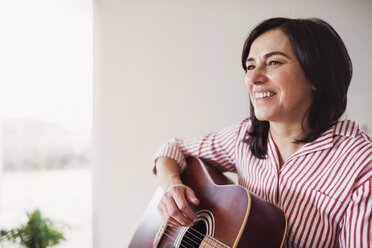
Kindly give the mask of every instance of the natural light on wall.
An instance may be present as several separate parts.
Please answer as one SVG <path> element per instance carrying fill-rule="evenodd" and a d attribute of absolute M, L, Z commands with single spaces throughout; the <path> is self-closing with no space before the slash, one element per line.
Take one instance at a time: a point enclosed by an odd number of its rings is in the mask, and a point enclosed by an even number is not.
<path fill-rule="evenodd" d="M 0 229 L 7 230 L 18 227 L 27 221 L 26 213 L 39 208 L 42 215 L 53 220 L 56 228 L 62 232 L 67 239 L 55 247 L 92 247 L 92 208 L 91 204 L 92 192 L 89 153 L 91 138 L 92 104 L 92 51 L 93 5 L 92 0 L 1 0 L 0 5 L 0 78 L 1 129 L 2 169 L 0 177 L 1 202 L 0 209 Z"/>

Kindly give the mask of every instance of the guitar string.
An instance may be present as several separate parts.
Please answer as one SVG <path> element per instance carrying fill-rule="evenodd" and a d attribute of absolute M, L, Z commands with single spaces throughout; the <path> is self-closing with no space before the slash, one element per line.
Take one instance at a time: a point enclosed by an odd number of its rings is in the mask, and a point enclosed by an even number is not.
<path fill-rule="evenodd" d="M 169 237 L 169 238 L 175 242 L 177 240 L 175 238 L 165 233 L 163 234 Z M 182 247 L 186 248 L 188 247 L 186 247 L 181 244 L 180 244 Z"/>
<path fill-rule="evenodd" d="M 176 238 L 173 237 L 169 235 L 164 232 L 164 234 L 174 241 L 176 241 Z M 185 243 L 191 247 L 193 248 L 196 247 L 192 245 L 185 241 L 183 242 Z M 181 240 L 180 246 L 184 247 L 182 248 L 188 248 L 186 246 L 182 245 L 182 241 Z"/>
<path fill-rule="evenodd" d="M 202 236 L 205 236 L 203 235 L 207 236 L 207 234 L 200 233 L 199 231 L 191 227 L 189 229 L 193 231 Z M 211 236 L 210 237 L 209 241 L 210 240 L 214 243 L 220 245 L 219 242 L 221 242 L 215 239 Z M 198 238 L 202 241 L 203 239 L 200 238 L 190 232 L 192 235 Z M 224 245 L 223 242 L 222 245 Z"/>
<path fill-rule="evenodd" d="M 173 240 L 177 240 L 176 239 L 178 235 L 177 230 L 174 230 L 174 232 L 172 234 L 171 231 L 172 230 L 168 229 L 166 230 L 165 230 L 164 234 L 165 234 L 169 237 L 173 239 Z M 169 235 L 166 234 L 166 233 L 168 230 Z M 175 236 L 173 237 L 169 236 L 171 235 Z M 191 244 L 189 244 L 186 242 L 189 246 Z"/>
<path fill-rule="evenodd" d="M 209 238 L 205 240 L 207 246 L 210 247 L 229 247 L 222 243 L 212 237 Z M 169 226 L 168 226 L 165 231 L 164 234 L 174 241 L 177 239 L 169 235 L 175 235 L 176 237 L 177 235 L 176 231 L 177 232 L 176 228 Z M 186 235 L 189 234 L 186 232 L 183 237 L 186 238 L 187 238 L 193 242 L 196 243 L 197 247 L 196 248 L 200 247 L 204 239 L 205 238 L 201 238 L 190 232 L 189 233 L 201 242 L 200 245 L 193 239 Z M 196 247 L 194 246 L 182 239 L 180 245 L 181 246 L 184 248 L 188 248 L 181 244 L 183 242 L 190 246 L 192 248 Z M 188 229 L 191 230 L 201 235 L 202 236 L 207 236 L 207 234 L 200 233 L 199 231 L 191 227 Z M 166 234 L 167 230 L 169 231 L 173 231 L 176 233 L 170 234 Z"/>
<path fill-rule="evenodd" d="M 206 240 L 207 244 L 212 247 L 218 247 L 216 246 L 217 244 L 220 248 L 222 244 L 221 244 L 216 240 L 212 238 L 214 237 L 210 237 L 210 238 Z M 203 242 L 204 238 L 203 239 L 194 234 L 190 232 L 189 233 L 201 242 L 200 245 Z M 192 241 L 198 245 L 198 247 L 200 247 L 198 243 L 193 239 L 186 235 L 189 234 L 186 232 L 184 236 L 185 237 Z M 208 234 L 203 234 L 197 231 L 197 230 L 190 227 L 189 230 L 196 232 L 202 236 L 206 236 Z M 174 228 L 169 226 L 167 229 L 169 230 L 173 228 L 174 230 Z M 189 245 L 191 244 L 186 243 Z"/>
<path fill-rule="evenodd" d="M 211 237 L 207 239 L 206 242 L 209 246 L 211 245 L 213 247 L 217 247 L 216 245 L 220 246 L 218 247 L 225 246 L 223 243 L 219 243 L 219 241 L 210 236 Z M 207 234 L 205 234 L 205 235 L 201 233 L 195 229 L 194 229 L 190 227 L 189 229 L 194 231 L 203 236 L 207 236 Z M 202 242 L 203 242 L 204 238 L 202 239 L 197 236 L 194 234 L 190 232 L 190 234 L 197 238 L 198 239 Z M 186 237 L 186 234 L 185 235 Z"/>
<path fill-rule="evenodd" d="M 187 238 L 193 242 L 197 245 L 198 245 L 199 248 L 199 244 L 197 243 L 198 242 L 188 236 L 187 235 L 187 231 L 184 236 L 182 237 Z M 201 239 L 196 236 L 192 234 L 194 236 L 198 238 L 201 243 L 202 241 L 202 239 Z M 185 241 L 185 243 L 187 243 L 188 245 L 192 245 L 190 244 Z M 169 228 L 168 230 L 170 231 Z M 175 235 L 177 235 L 176 233 Z"/>
<path fill-rule="evenodd" d="M 189 229 L 193 231 L 202 236 L 206 236 L 208 234 L 204 234 L 195 229 L 191 227 Z M 204 239 L 200 238 L 194 234 L 190 232 L 193 236 L 197 237 L 198 239 L 202 241 Z"/>
<path fill-rule="evenodd" d="M 221 244 L 220 244 L 214 240 L 209 239 L 207 240 L 206 241 L 208 246 L 213 247 L 218 247 L 215 245 L 219 245 L 221 248 Z M 195 247 L 183 239 L 182 238 L 180 245 L 181 246 L 184 248 L 188 248 L 186 246 L 182 245 L 182 242 L 186 243 L 189 246 L 193 248 Z M 170 235 L 178 235 L 174 233 L 172 234 L 167 234 L 166 232 L 167 230 L 163 233 L 167 236 L 171 239 L 171 240 L 176 241 L 176 238 L 175 238 Z M 193 242 L 196 243 L 197 247 L 200 247 L 198 243 L 194 240 L 188 236 L 187 237 L 187 233 L 185 233 L 184 238 L 187 238 Z M 190 234 L 197 238 L 198 239 L 202 242 L 203 240 L 190 232 Z M 199 232 L 195 229 L 191 228 L 188 228 L 202 235 L 205 235 Z M 173 229 L 175 228 L 168 226 L 170 227 L 166 228 L 170 231 L 172 231 L 169 229 Z M 174 230 L 175 232 L 177 231 L 175 230 Z"/>
<path fill-rule="evenodd" d="M 198 234 L 202 236 L 206 235 L 208 234 L 204 234 L 195 229 L 191 227 L 188 229 L 191 230 Z M 202 241 L 202 239 L 198 237 L 194 234 L 191 233 L 192 235 L 196 237 L 200 240 Z M 168 228 L 174 228 L 172 227 L 168 226 L 170 227 Z"/>
<path fill-rule="evenodd" d="M 189 230 L 191 230 L 202 236 L 206 235 L 207 234 L 203 234 L 197 231 L 197 230 L 190 227 Z M 191 235 L 195 237 L 200 241 L 204 240 L 203 239 L 190 232 Z M 169 227 L 169 229 L 172 229 L 174 227 Z M 186 232 L 185 236 L 187 234 Z"/>
<path fill-rule="evenodd" d="M 214 239 L 211 236 L 211 238 L 206 240 L 206 245 L 207 243 L 208 247 L 224 247 L 224 245 L 219 243 Z M 188 236 L 187 237 L 187 233 L 183 236 L 196 243 L 197 247 L 201 247 L 200 246 L 203 241 L 204 240 L 200 238 L 190 232 L 191 235 L 197 238 L 201 242 L 200 245 L 194 240 Z M 183 240 L 185 243 L 192 247 L 195 247 L 193 246 L 184 240 Z M 196 230 L 195 229 L 191 229 L 194 231 L 197 232 L 202 235 L 205 235 L 203 234 L 202 234 Z M 169 227 L 168 230 L 169 230 L 173 227 Z M 170 236 L 165 233 L 169 238 Z M 171 239 L 175 240 L 174 238 Z M 188 228 L 190 229 L 192 228 Z M 180 245 L 182 245 L 181 243 Z"/>

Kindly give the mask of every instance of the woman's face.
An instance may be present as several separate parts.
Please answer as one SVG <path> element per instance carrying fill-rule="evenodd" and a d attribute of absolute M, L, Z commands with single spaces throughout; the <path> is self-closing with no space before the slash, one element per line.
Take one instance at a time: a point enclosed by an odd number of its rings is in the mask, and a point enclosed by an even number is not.
<path fill-rule="evenodd" d="M 266 32 L 255 39 L 251 46 L 249 54 L 246 63 L 247 70 L 245 78 L 245 82 L 250 94 L 250 98 L 255 110 L 256 119 L 265 120 L 272 122 L 301 122 L 312 102 L 312 92 L 314 88 L 306 77 L 296 57 L 290 41 L 286 34 L 279 29 L 274 29 Z"/>

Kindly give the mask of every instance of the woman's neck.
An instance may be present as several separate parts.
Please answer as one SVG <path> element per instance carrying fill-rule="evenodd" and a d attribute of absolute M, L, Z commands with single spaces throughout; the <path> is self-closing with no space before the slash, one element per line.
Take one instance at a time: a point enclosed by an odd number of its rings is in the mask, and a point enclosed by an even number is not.
<path fill-rule="evenodd" d="M 295 143 L 296 140 L 300 140 L 304 138 L 308 132 L 306 131 L 308 130 L 306 126 L 302 127 L 302 123 L 284 123 L 270 122 L 270 133 L 278 149 L 279 153 L 280 166 L 286 162 L 293 153 L 294 153 L 304 145 L 303 143 Z"/>

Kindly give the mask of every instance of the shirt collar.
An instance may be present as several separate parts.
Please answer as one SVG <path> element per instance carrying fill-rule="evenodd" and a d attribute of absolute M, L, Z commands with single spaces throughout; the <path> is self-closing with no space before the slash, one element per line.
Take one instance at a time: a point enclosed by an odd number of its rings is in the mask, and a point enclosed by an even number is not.
<path fill-rule="evenodd" d="M 343 120 L 345 121 L 340 121 L 336 123 L 336 124 L 332 126 L 322 134 L 315 140 L 311 142 L 306 144 L 294 153 L 292 157 L 298 156 L 302 156 L 307 154 L 332 148 L 334 144 L 334 138 L 339 135 L 342 136 L 355 137 L 359 134 L 361 130 L 358 125 L 354 121 L 348 120 Z"/>
<path fill-rule="evenodd" d="M 333 127 L 331 127 L 321 135 L 315 140 L 311 142 L 306 144 L 294 153 L 292 157 L 301 156 L 311 153 L 324 150 L 329 149 L 333 147 L 333 141 L 334 137 L 333 133 L 334 133 Z"/>
<path fill-rule="evenodd" d="M 337 123 L 334 127 L 334 135 L 337 135 L 351 137 L 355 137 L 359 135 L 361 131 L 361 129 L 357 123 L 353 121 L 349 120 L 345 120 Z"/>
<path fill-rule="evenodd" d="M 294 158 L 315 152 L 332 148 L 333 144 L 334 132 L 334 126 L 332 126 L 319 137 L 315 140 L 311 142 L 306 144 L 299 149 L 293 154 L 290 157 L 286 163 L 293 159 Z M 268 135 L 267 150 L 267 158 L 269 158 L 271 163 L 279 170 L 280 169 L 279 162 L 279 156 L 277 147 L 270 133 L 270 131 Z"/>

